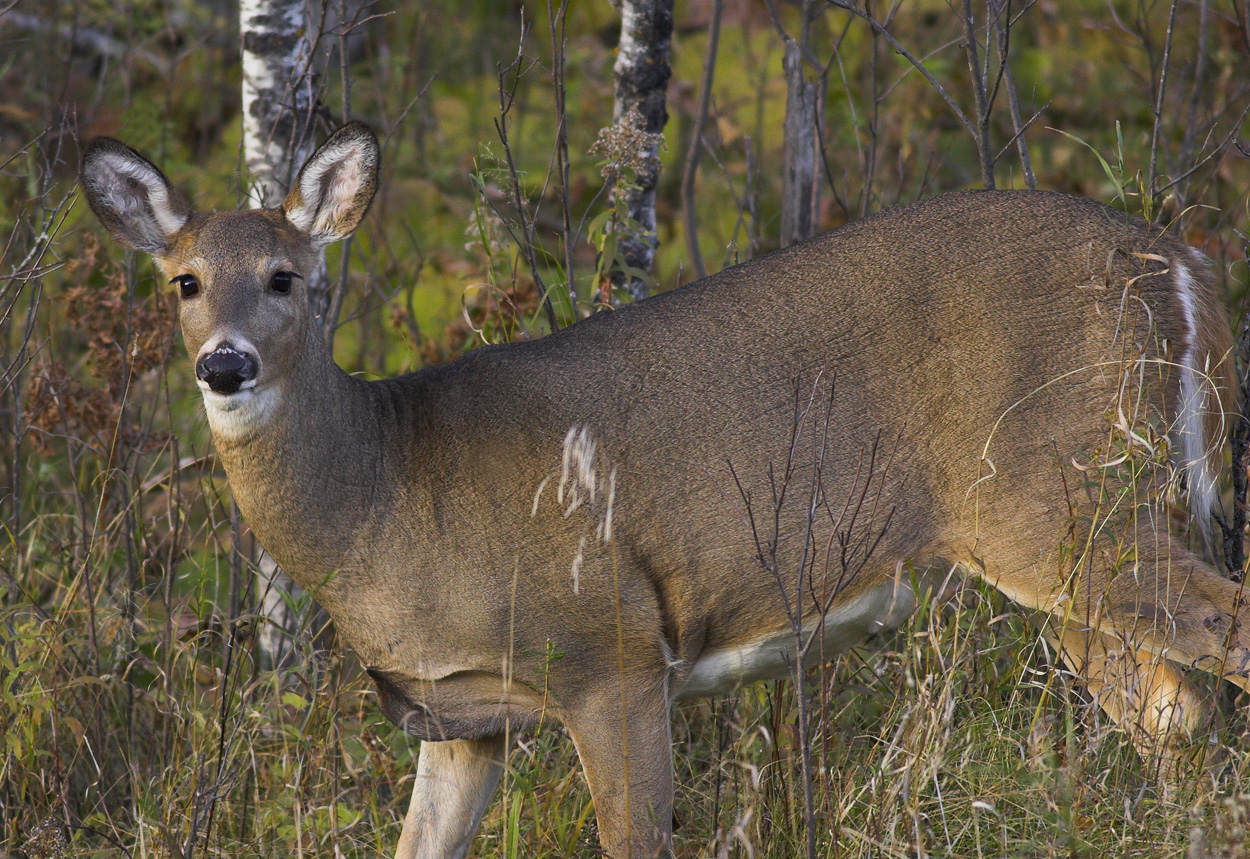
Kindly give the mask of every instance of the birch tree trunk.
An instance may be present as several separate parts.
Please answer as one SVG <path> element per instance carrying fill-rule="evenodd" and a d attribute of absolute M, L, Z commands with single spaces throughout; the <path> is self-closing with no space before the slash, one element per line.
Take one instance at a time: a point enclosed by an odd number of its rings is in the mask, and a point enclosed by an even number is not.
<path fill-rule="evenodd" d="M 661 134 L 667 121 L 666 92 L 671 73 L 670 59 L 673 12 L 673 0 L 615 0 L 622 17 L 621 33 L 614 71 L 615 85 L 614 120 L 619 123 L 631 109 L 636 109 L 643 119 L 643 132 Z M 628 216 L 642 226 L 643 236 L 623 236 L 618 246 L 627 265 L 645 272 L 650 272 L 657 243 L 656 230 L 655 197 L 659 173 L 659 146 L 651 144 L 644 160 L 651 167 L 637 175 L 637 185 L 623 194 Z M 645 298 L 649 290 L 646 280 L 630 277 L 627 286 L 634 300 Z"/>
<path fill-rule="evenodd" d="M 314 43 L 309 34 L 318 28 L 308 26 L 309 0 L 240 0 L 243 78 L 242 95 L 244 158 L 251 185 L 248 199 L 253 208 L 279 206 L 300 167 L 315 149 L 315 122 L 321 110 L 317 97 L 317 78 L 313 63 Z M 318 605 L 304 599 L 304 593 L 267 554 L 262 552 L 258 562 L 257 590 L 263 622 L 257 636 L 261 663 L 272 668 L 289 668 L 301 628 L 328 629 L 328 617 Z M 323 251 L 316 271 L 308 273 L 306 281 L 314 314 L 324 319 L 330 304 L 330 292 Z M 312 17 L 325 10 L 313 1 Z M 307 613 L 296 610 L 304 604 L 309 607 Z"/>
<path fill-rule="evenodd" d="M 316 81 L 312 63 L 312 46 L 306 25 L 306 0 L 240 0 L 243 75 L 242 90 L 244 147 L 246 167 L 254 189 L 249 198 L 255 207 L 274 206 L 281 202 L 296 172 L 315 147 L 314 121 L 317 114 Z"/>

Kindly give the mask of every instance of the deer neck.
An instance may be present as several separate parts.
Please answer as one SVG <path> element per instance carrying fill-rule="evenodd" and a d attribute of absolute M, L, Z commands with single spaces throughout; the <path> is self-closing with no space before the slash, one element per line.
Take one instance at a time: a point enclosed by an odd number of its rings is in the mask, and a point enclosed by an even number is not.
<path fill-rule="evenodd" d="M 264 418 L 240 432 L 230 432 L 210 415 L 215 445 L 240 510 L 262 546 L 301 585 L 333 613 L 350 587 L 359 587 L 363 565 L 355 562 L 360 533 L 386 512 L 379 509 L 379 501 L 388 497 L 381 460 L 381 435 L 368 384 L 341 371 L 316 331 L 309 331 L 302 359 L 293 371 L 262 394 L 273 399 L 266 405 Z"/>

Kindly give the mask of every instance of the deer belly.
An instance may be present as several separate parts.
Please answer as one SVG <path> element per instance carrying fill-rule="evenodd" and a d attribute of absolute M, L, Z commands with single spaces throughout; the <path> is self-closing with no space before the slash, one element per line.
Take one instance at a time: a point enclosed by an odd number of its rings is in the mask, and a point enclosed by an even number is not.
<path fill-rule="evenodd" d="M 911 585 L 901 581 L 891 580 L 834 604 L 821 620 L 809 620 L 804 625 L 804 641 L 818 625 L 823 627 L 823 640 L 814 640 L 807 654 L 807 662 L 831 657 L 858 645 L 875 633 L 900 626 L 915 611 L 916 597 Z M 796 645 L 794 632 L 788 626 L 741 644 L 704 653 L 696 662 L 676 693 L 679 700 L 726 694 L 744 683 L 786 676 L 793 664 Z"/>
<path fill-rule="evenodd" d="M 411 678 L 397 672 L 368 668 L 367 673 L 374 680 L 383 714 L 395 725 L 418 739 L 436 741 L 459 739 L 480 739 L 528 729 L 538 723 L 543 703 L 540 697 L 519 684 L 507 682 L 500 676 L 474 671 L 460 672 L 435 681 Z"/>

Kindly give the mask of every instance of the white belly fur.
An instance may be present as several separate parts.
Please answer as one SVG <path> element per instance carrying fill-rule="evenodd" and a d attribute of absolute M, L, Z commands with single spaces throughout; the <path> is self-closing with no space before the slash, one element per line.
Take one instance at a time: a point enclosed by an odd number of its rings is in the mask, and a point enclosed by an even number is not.
<path fill-rule="evenodd" d="M 795 643 L 792 631 L 787 628 L 768 634 L 752 642 L 702 654 L 676 693 L 678 700 L 726 694 L 742 684 L 787 675 L 793 662 Z M 836 603 L 825 616 L 823 626 L 823 651 L 819 643 L 814 643 L 809 654 L 809 661 L 838 654 L 858 645 L 877 632 L 898 627 L 915 611 L 916 599 L 911 584 L 900 579 L 884 582 L 845 602 Z M 818 621 L 809 621 L 804 628 L 805 638 Z"/>

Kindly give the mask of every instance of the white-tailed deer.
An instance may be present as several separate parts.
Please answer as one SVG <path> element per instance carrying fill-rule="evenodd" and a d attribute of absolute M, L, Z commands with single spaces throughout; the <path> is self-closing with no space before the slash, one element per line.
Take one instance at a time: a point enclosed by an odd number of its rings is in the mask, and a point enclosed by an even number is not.
<path fill-rule="evenodd" d="M 280 209 L 196 215 L 155 166 L 118 142 L 99 138 L 86 149 L 80 174 L 91 207 L 120 243 L 150 253 L 181 294 L 180 320 L 219 455 L 241 510 L 265 549 L 324 605 L 373 678 L 387 717 L 424 741 L 398 857 L 463 857 L 501 774 L 506 734 L 533 728 L 543 713 L 561 721 L 578 748 L 609 856 L 653 857 L 670 849 L 673 782 L 669 712 L 675 701 L 786 673 L 795 645 L 787 613 L 786 570 L 807 570 L 802 615 L 825 657 L 909 618 L 919 589 L 957 569 L 982 578 L 1030 611 L 1047 616 L 1051 639 L 1105 707 L 1150 752 L 1155 741 L 1199 725 L 1202 704 L 1183 672 L 1194 667 L 1248 687 L 1250 636 L 1240 631 L 1241 592 L 1170 533 L 1163 496 L 1183 491 L 1201 522 L 1216 504 L 1223 433 L 1235 401 L 1228 324 L 1201 255 L 1146 223 L 1090 201 L 1051 193 L 962 192 L 893 210 L 624 309 L 600 313 L 538 341 L 480 348 L 454 362 L 397 378 L 363 382 L 336 367 L 311 316 L 303 284 L 317 248 L 350 235 L 365 215 L 376 186 L 380 150 L 369 128 L 353 123 L 336 132 L 304 166 Z M 834 556 L 856 496 L 875 505 L 872 548 L 850 570 Z"/>

